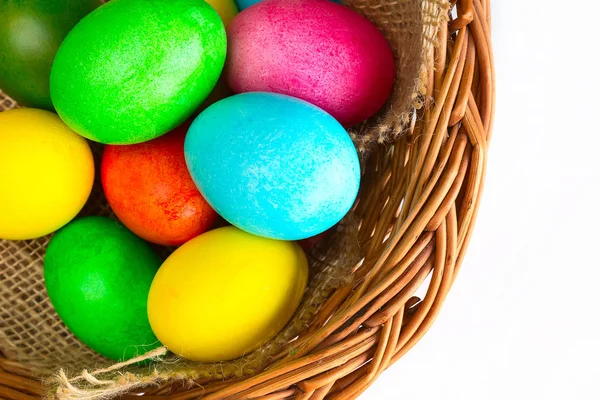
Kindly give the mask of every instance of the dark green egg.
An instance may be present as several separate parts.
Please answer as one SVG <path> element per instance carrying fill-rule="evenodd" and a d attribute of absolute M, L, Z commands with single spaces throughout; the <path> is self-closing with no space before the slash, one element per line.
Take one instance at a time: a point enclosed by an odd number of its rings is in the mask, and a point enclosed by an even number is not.
<path fill-rule="evenodd" d="M 51 67 L 57 51 L 62 41 L 78 21 L 101 4 L 101 0 L 0 0 L 0 88 L 15 100 L 25 106 L 53 110 L 49 89 L 49 79 Z"/>
<path fill-rule="evenodd" d="M 75 220 L 57 232 L 49 243 L 44 264 L 44 276 L 48 295 L 56 311 L 66 325 L 83 343 L 104 356 L 116 360 L 125 360 L 159 347 L 160 343 L 152 332 L 147 315 L 147 300 L 152 280 L 162 262 L 148 244 L 128 230 L 120 223 L 104 217 L 91 216 Z"/>

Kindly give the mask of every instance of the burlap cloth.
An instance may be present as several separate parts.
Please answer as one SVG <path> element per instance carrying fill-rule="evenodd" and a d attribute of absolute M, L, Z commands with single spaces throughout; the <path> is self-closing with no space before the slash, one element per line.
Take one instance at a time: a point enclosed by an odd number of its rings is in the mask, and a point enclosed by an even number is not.
<path fill-rule="evenodd" d="M 117 365 L 92 351 L 71 334 L 56 314 L 47 296 L 43 278 L 43 259 L 50 236 L 31 241 L 12 241 L 0 240 L 0 350 L 7 358 L 16 360 L 42 377 L 59 377 L 51 380 L 58 386 L 55 393 L 64 398 L 102 398 L 112 396 L 135 387 L 168 379 L 196 379 L 202 377 L 228 378 L 256 373 L 268 365 L 269 359 L 306 328 L 321 305 L 335 289 L 352 278 L 348 271 L 361 260 L 360 246 L 356 237 L 358 216 L 351 215 L 341 223 L 335 235 L 311 252 L 311 281 L 303 302 L 293 319 L 279 335 L 266 345 L 238 361 L 211 365 L 192 363 L 169 356 L 149 367 L 127 366 Z M 438 27 L 447 21 L 449 0 L 348 0 L 344 3 L 367 17 L 380 28 L 394 48 L 397 68 L 397 75 L 394 93 L 380 114 L 349 132 L 362 154 L 376 143 L 394 139 L 402 134 L 415 110 L 423 105 L 428 73 L 433 66 L 433 49 Z M 112 215 L 97 181 L 92 196 L 81 214 Z M 0 90 L 0 112 L 18 106 Z M 167 351 L 161 348 L 146 357 L 162 356 Z M 94 145 L 96 157 L 100 154 L 101 146 Z M 362 190 L 361 195 L 376 195 Z"/>

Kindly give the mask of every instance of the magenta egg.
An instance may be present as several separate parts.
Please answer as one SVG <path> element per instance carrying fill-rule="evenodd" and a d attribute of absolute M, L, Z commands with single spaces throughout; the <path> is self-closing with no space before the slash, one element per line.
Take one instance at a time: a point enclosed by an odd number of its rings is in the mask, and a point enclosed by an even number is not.
<path fill-rule="evenodd" d="M 363 16 L 341 5 L 325 0 L 266 0 L 243 11 L 233 20 L 228 30 L 228 61 L 227 76 L 230 87 L 237 93 L 259 91 L 282 93 L 302 99 L 320 107 L 336 118 L 341 124 L 347 127 L 369 118 L 381 108 L 392 91 L 394 81 L 395 69 L 392 51 L 383 34 Z"/>

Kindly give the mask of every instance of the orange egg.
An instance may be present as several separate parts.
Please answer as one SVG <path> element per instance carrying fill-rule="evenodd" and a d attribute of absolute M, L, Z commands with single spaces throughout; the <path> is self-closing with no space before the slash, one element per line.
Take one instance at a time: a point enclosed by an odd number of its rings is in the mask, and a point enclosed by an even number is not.
<path fill-rule="evenodd" d="M 124 146 L 106 146 L 102 160 L 101 173 L 103 187 L 110 206 L 121 221 L 131 230 L 139 236 L 154 243 L 165 245 L 179 245 L 208 230 L 218 218 L 217 214 L 204 199 L 194 184 L 187 169 L 183 153 L 185 136 L 189 124 L 184 124 L 173 131 L 159 138 L 140 144 Z"/>

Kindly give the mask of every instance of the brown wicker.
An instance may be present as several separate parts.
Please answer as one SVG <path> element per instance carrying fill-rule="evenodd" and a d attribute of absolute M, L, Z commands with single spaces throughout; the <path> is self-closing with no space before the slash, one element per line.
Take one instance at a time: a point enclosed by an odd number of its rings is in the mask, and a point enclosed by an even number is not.
<path fill-rule="evenodd" d="M 494 110 L 494 74 L 490 38 L 490 0 L 459 0 L 452 19 L 437 34 L 439 44 L 435 50 L 435 68 L 429 68 L 424 108 L 411 114 L 409 130 L 393 142 L 378 146 L 365 158 L 363 184 L 352 222 L 364 256 L 352 270 L 352 279 L 342 281 L 319 309 L 307 328 L 254 375 L 221 379 L 191 375 L 174 376 L 169 380 L 149 380 L 151 387 L 131 386 L 122 398 L 135 399 L 142 393 L 147 398 L 197 399 L 344 399 L 355 399 L 384 371 L 414 346 L 433 323 L 458 272 L 471 236 L 482 190 Z M 45 388 L 33 375 L 32 364 L 17 361 L 9 349 L 4 349 L 4 356 L 0 355 L 0 398 L 23 400 L 38 398 L 46 394 Z M 429 278 L 427 293 L 422 300 L 413 295 Z M 13 103 L 0 92 L 0 110 L 14 107 Z M 4 258 L 11 257 L 19 251 L 16 247 L 0 254 L 0 275 Z M 42 329 L 37 337 L 29 338 L 32 348 L 45 339 Z M 98 385 L 104 384 L 91 373 L 82 377 Z M 119 377 L 126 383 L 132 374 L 124 373 Z M 89 392 L 89 399 L 106 395 Z M 0 314 L 0 343 L 3 325 Z M 22 277 L 23 285 L 27 285 L 27 277 Z M 69 345 L 80 346 L 76 340 Z"/>

